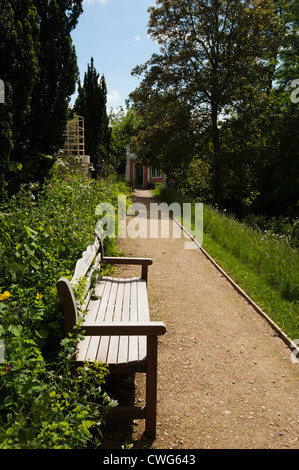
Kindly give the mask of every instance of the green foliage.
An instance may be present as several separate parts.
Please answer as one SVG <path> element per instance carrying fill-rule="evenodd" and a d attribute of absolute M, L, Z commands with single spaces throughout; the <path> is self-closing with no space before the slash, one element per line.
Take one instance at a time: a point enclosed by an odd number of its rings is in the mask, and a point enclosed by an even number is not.
<path fill-rule="evenodd" d="M 27 183 L 33 179 L 41 179 L 46 176 L 54 162 L 54 158 L 47 158 L 58 150 L 62 143 L 69 100 L 75 89 L 77 74 L 76 54 L 71 39 L 71 32 L 76 25 L 78 18 L 82 11 L 82 0 L 45 1 L 41 0 L 3 0 L 1 4 L 0 17 L 0 62 L 1 78 L 5 84 L 5 104 L 0 106 L 0 178 L 2 197 L 7 184 L 10 193 L 14 193 L 21 183 Z M 8 161 L 22 163 L 22 171 L 12 174 Z"/>
<path fill-rule="evenodd" d="M 212 180 L 212 195 L 214 202 L 220 203 L 222 196 L 222 170 L 223 164 L 221 119 L 233 109 L 250 104 L 254 96 L 257 101 L 267 90 L 273 74 L 273 67 L 271 62 L 276 53 L 280 32 L 279 25 L 271 0 L 221 1 L 217 0 L 201 1 L 158 0 L 155 6 L 150 7 L 149 34 L 161 45 L 160 54 L 154 54 L 146 64 L 137 68 L 132 72 L 143 77 L 141 84 L 131 97 L 147 109 L 147 103 L 152 101 L 152 107 L 158 113 L 158 107 L 153 101 L 154 97 L 162 94 L 166 96 L 173 95 L 185 108 L 190 109 L 194 118 L 194 124 L 189 130 L 190 136 L 200 128 L 201 134 L 210 135 L 213 150 L 210 161 Z M 160 126 L 150 127 L 154 134 L 149 143 L 159 139 Z M 165 161 L 171 160 L 174 151 L 166 153 L 159 142 L 160 151 L 164 150 Z M 183 159 L 182 150 L 178 147 L 179 163 Z M 153 146 L 154 158 L 158 153 L 157 148 Z M 173 138 L 167 146 L 171 150 Z M 172 125 L 176 123 L 176 119 L 171 119 Z M 186 155 L 190 152 L 187 147 Z"/>
<path fill-rule="evenodd" d="M 298 217 L 298 186 L 299 178 L 298 103 L 292 102 L 291 97 L 299 72 L 298 2 L 294 0 L 196 1 L 159 0 L 150 8 L 149 33 L 160 45 L 160 54 L 155 54 L 144 64 L 135 68 L 132 73 L 141 77 L 141 84 L 130 96 L 145 124 L 136 138 L 136 154 L 145 159 L 147 165 L 161 166 L 169 177 L 175 180 L 175 186 L 205 201 L 211 201 L 219 207 L 227 208 L 240 218 L 250 213 L 265 213 L 268 217 L 281 215 L 293 218 Z M 183 108 L 190 109 L 192 119 L 187 122 L 182 115 L 170 114 L 166 100 L 169 96 Z"/>
<path fill-rule="evenodd" d="M 190 161 L 193 155 L 195 142 L 194 124 L 192 121 L 192 114 L 189 106 L 172 96 L 167 94 L 153 93 L 144 100 L 144 89 L 140 92 L 136 91 L 131 94 L 139 112 L 142 116 L 143 124 L 137 135 L 132 141 L 132 147 L 133 151 L 144 165 L 157 167 L 161 169 L 171 178 L 179 179 L 184 172 Z"/>
<path fill-rule="evenodd" d="M 110 152 L 110 148 L 111 132 L 109 128 L 109 119 L 107 115 L 106 105 L 107 99 L 107 88 L 104 76 L 100 78 L 94 66 L 93 58 L 91 58 L 91 64 L 88 64 L 87 71 L 84 76 L 83 86 L 79 82 L 78 95 L 74 107 L 74 112 L 79 115 L 84 117 L 85 121 L 85 144 L 86 154 L 90 155 L 91 161 L 95 167 L 96 175 L 100 173 L 100 167 L 103 162 L 108 163 Z"/>
<path fill-rule="evenodd" d="M 0 207 L 0 254 L 2 262 L 0 268 L 0 337 L 5 347 L 5 362 L 0 365 L 0 448 L 73 448 L 96 445 L 101 436 L 103 419 L 113 403 L 99 386 L 103 386 L 107 372 L 106 367 L 98 364 L 77 371 L 77 377 L 73 376 L 72 363 L 73 348 L 78 335 L 64 339 L 64 320 L 56 289 L 56 282 L 62 275 L 70 279 L 76 263 L 88 244 L 92 242 L 96 221 L 95 208 L 102 201 L 109 202 L 117 206 L 117 193 L 127 194 L 127 187 L 113 176 L 104 180 L 88 180 L 77 174 L 68 172 L 65 162 L 57 162 L 52 171 L 51 178 L 42 185 L 38 182 L 22 186 L 18 194 L 12 197 L 9 203 Z M 105 253 L 114 254 L 117 249 L 115 238 L 104 241 Z"/>
<path fill-rule="evenodd" d="M 46 2 L 42 0 L 33 0 L 37 11 L 39 31 L 38 38 L 39 46 L 37 50 L 37 54 L 39 69 L 39 76 L 32 93 L 30 117 L 24 132 L 25 149 L 21 152 L 24 169 L 21 175 L 21 181 L 26 182 L 46 176 L 54 161 L 47 158 L 47 156 L 57 152 L 61 146 L 64 138 L 63 134 L 66 126 L 66 118 L 70 96 L 74 93 L 78 73 L 76 52 L 72 43 L 71 34 L 77 23 L 79 17 L 82 12 L 82 0 L 76 0 L 71 2 L 67 0 Z"/>
<path fill-rule="evenodd" d="M 254 229 L 252 220 L 250 225 L 240 222 L 233 217 L 221 212 L 209 205 L 204 205 L 203 212 L 203 246 L 215 259 L 266 312 L 293 339 L 297 338 L 299 325 L 298 318 L 299 308 L 298 304 L 299 292 L 299 253 L 293 246 L 298 236 L 298 221 L 292 225 L 282 220 L 266 224 L 267 229 L 258 228 L 258 224 L 262 227 L 262 220 L 256 220 Z M 171 188 L 155 188 L 155 194 L 162 200 L 170 204 L 175 201 L 181 204 L 185 202 L 192 202 L 192 198 L 188 198 L 181 192 L 177 192 Z M 282 233 L 282 225 L 287 233 Z M 292 240 L 288 235 L 292 231 Z"/>
<path fill-rule="evenodd" d="M 39 71 L 37 55 L 38 39 L 38 22 L 37 12 L 33 0 L 2 0 L 0 14 L 0 63 L 1 77 L 5 85 L 5 104 L 0 105 L 0 184 L 0 197 L 3 196 L 5 187 L 4 178 L 5 173 L 8 179 L 13 178 L 8 166 L 11 154 L 18 144 L 17 143 L 22 137 L 22 131 L 29 117 L 32 91 L 37 79 Z"/>
<path fill-rule="evenodd" d="M 125 111 L 121 106 L 116 113 L 111 110 L 109 117 L 110 123 L 112 127 L 111 142 L 111 151 L 113 158 L 117 163 L 118 167 L 118 171 L 123 173 L 125 172 L 126 158 L 126 145 L 131 144 L 133 137 L 137 135 L 138 131 L 142 125 L 142 120 L 139 116 L 134 108 L 130 108 Z"/>
<path fill-rule="evenodd" d="M 204 230 L 216 241 L 224 247 L 235 256 L 240 259 L 279 291 L 282 298 L 291 301 L 296 302 L 299 296 L 299 253 L 291 247 L 286 238 L 269 231 L 262 232 L 254 229 L 245 224 L 242 224 L 235 219 L 222 214 L 211 207 L 206 207 L 204 211 Z"/>

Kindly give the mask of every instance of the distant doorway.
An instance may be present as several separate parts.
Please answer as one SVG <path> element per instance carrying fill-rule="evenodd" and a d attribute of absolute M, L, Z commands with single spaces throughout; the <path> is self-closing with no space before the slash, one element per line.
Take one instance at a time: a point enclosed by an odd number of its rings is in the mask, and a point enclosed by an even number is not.
<path fill-rule="evenodd" d="M 144 186 L 143 173 L 143 167 L 139 165 L 135 164 L 134 169 L 134 183 L 136 187 L 142 187 Z"/>

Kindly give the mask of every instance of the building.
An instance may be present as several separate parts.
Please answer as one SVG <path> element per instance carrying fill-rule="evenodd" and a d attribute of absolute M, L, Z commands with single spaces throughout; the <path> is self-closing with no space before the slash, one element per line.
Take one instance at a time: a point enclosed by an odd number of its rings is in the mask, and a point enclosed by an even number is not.
<path fill-rule="evenodd" d="M 136 162 L 137 156 L 130 151 L 130 143 L 126 147 L 126 173 L 125 171 L 126 179 L 135 187 L 141 187 L 146 188 L 148 185 L 148 183 L 160 183 L 165 184 L 166 178 L 162 171 L 153 167 L 142 166 L 142 165 Z"/>

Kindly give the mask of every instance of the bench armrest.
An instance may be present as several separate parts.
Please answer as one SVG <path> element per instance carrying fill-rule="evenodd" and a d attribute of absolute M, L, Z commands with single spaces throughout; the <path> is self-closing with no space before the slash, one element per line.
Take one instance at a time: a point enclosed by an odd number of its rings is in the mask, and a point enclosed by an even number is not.
<path fill-rule="evenodd" d="M 80 329 L 87 336 L 153 336 L 164 335 L 166 332 L 166 328 L 163 322 L 156 322 L 151 322 L 140 323 L 136 322 L 134 323 L 128 322 L 121 322 L 96 324 L 96 323 L 83 324 Z"/>
<path fill-rule="evenodd" d="M 120 257 L 108 257 L 104 256 L 102 259 L 102 263 L 107 264 L 118 264 L 139 265 L 150 265 L 153 263 L 152 259 L 148 258 L 140 258 Z"/>

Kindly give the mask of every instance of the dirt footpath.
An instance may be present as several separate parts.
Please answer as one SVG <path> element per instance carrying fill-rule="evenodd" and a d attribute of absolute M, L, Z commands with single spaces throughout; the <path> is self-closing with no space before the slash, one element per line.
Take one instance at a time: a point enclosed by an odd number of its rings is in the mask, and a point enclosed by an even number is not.
<path fill-rule="evenodd" d="M 107 434 L 106 448 L 119 448 L 122 443 L 133 444 L 133 448 L 170 449 L 251 449 L 260 448 L 269 449 L 299 448 L 299 367 L 291 362 L 291 352 L 268 324 L 235 290 L 199 249 L 188 250 L 183 247 L 186 240 L 182 234 L 182 238 L 125 238 L 120 241 L 120 247 L 127 256 L 148 257 L 153 258 L 153 265 L 149 267 L 149 279 L 148 284 L 151 319 L 165 322 L 167 334 L 159 339 L 158 364 L 158 409 L 157 440 L 151 441 L 143 437 L 144 421 L 135 421 L 129 437 L 120 427 L 116 433 Z M 156 201 L 149 191 L 137 191 L 133 202 L 141 202 L 147 205 Z M 136 403 L 142 403 L 144 394 L 144 378 L 137 373 Z"/>

